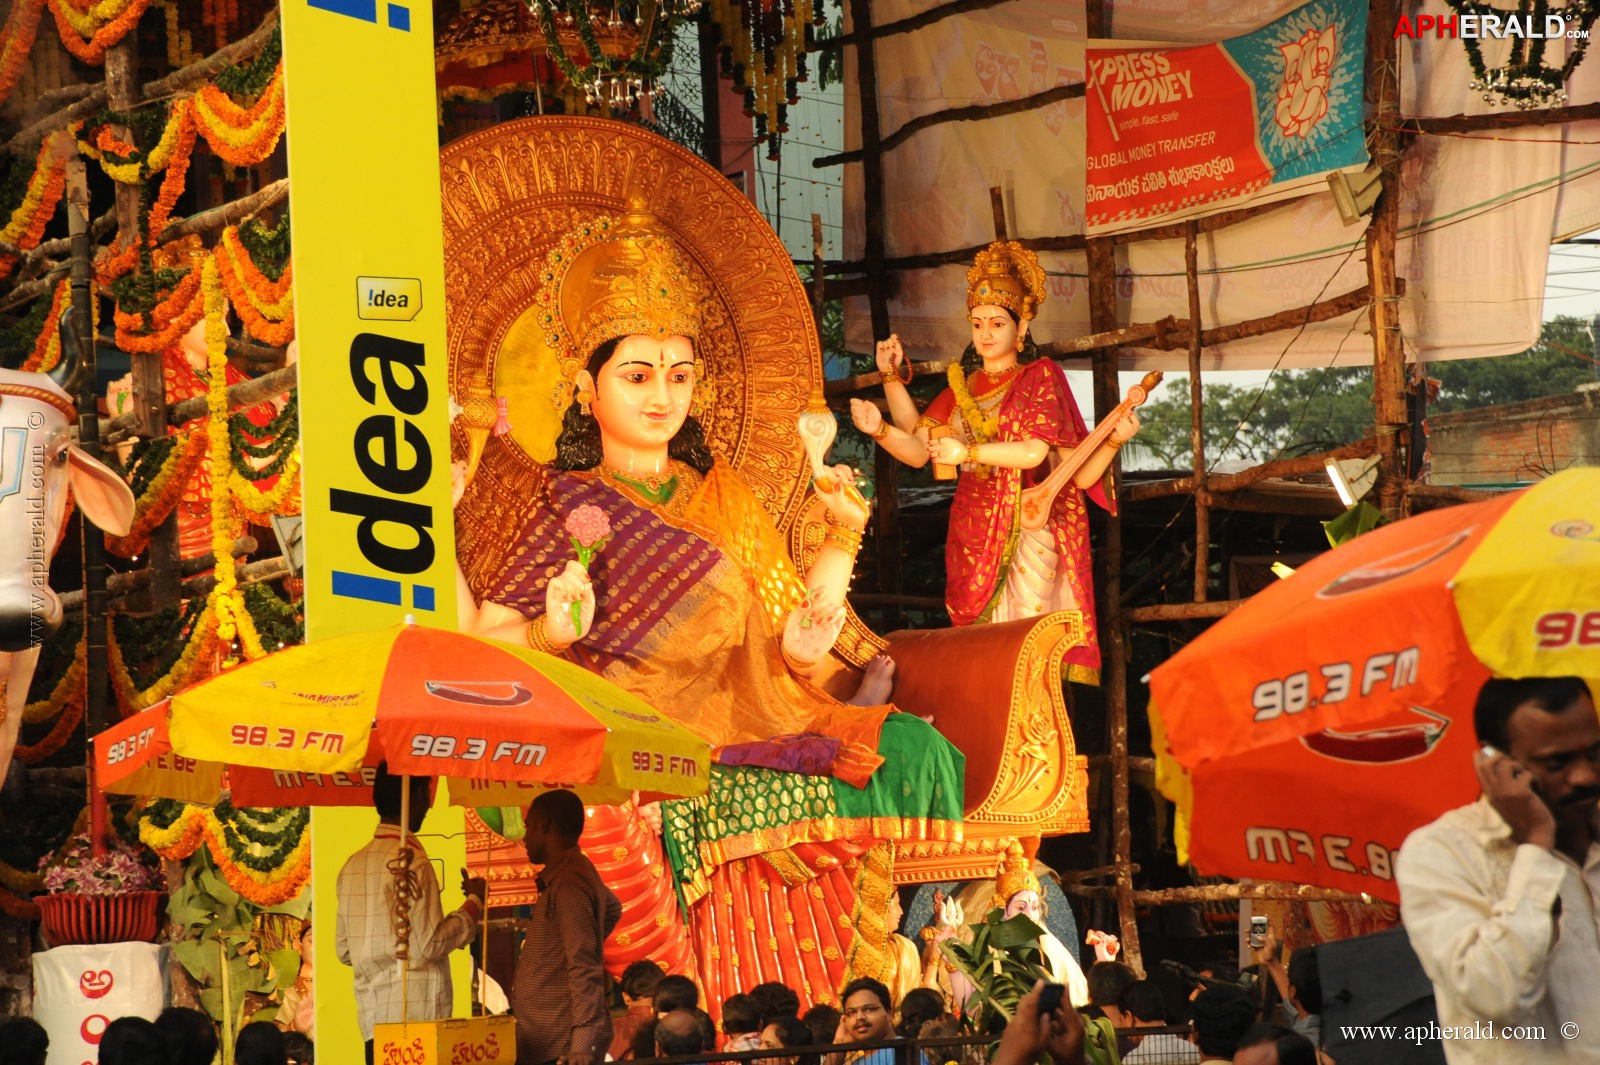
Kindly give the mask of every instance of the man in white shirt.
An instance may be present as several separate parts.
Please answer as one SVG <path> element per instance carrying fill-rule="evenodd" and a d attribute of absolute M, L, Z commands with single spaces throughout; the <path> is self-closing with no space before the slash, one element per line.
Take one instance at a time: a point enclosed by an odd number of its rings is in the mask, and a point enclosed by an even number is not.
<path fill-rule="evenodd" d="M 1435 987 L 1440 1038 L 1449 1065 L 1486 1065 L 1600 1061 L 1600 820 L 1600 724 L 1590 689 L 1578 678 L 1487 681 L 1476 700 L 1475 727 L 1482 748 L 1474 758 L 1483 793 L 1477 802 L 1453 810 L 1407 837 L 1395 865 L 1404 921 L 1413 948 Z"/>
<path fill-rule="evenodd" d="M 378 766 L 372 799 L 381 819 L 372 841 L 349 858 L 337 877 L 337 954 L 340 961 L 353 967 L 357 1015 L 365 1045 L 366 1065 L 373 1065 L 373 1028 L 378 1023 L 449 1018 L 452 1011 L 452 985 L 447 958 L 452 950 L 468 945 L 475 936 L 484 905 L 486 885 L 482 878 L 463 877 L 464 905 L 447 915 L 442 913 L 440 890 L 429 859 L 415 836 L 431 803 L 428 778 L 411 778 L 410 826 L 416 893 L 410 901 L 409 972 L 401 981 L 393 916 L 397 905 L 395 878 L 388 865 L 401 851 L 401 778 L 389 774 L 385 765 Z"/>

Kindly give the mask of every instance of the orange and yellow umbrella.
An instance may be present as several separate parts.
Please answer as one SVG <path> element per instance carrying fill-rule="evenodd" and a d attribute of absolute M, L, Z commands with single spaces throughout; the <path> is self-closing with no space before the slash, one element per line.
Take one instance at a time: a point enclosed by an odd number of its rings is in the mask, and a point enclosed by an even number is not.
<path fill-rule="evenodd" d="M 1393 898 L 1392 854 L 1410 831 L 1478 793 L 1471 757 L 1475 744 L 1471 716 L 1476 691 L 1489 676 L 1600 676 L 1600 468 L 1582 468 L 1556 474 L 1536 486 L 1487 501 L 1434 511 L 1379 528 L 1315 559 L 1231 613 L 1150 675 L 1151 716 L 1160 789 L 1179 806 L 1179 848 L 1204 873 L 1303 882 Z"/>
<path fill-rule="evenodd" d="M 384 759 L 395 774 L 451 778 L 453 802 L 474 805 L 521 804 L 543 787 L 573 787 L 590 802 L 623 801 L 636 791 L 652 797 L 701 795 L 709 785 L 709 745 L 633 696 L 585 669 L 529 648 L 406 623 L 389 629 L 331 638 L 286 649 L 200 683 L 171 698 L 164 745 L 195 764 L 235 767 L 229 774 L 247 776 L 246 770 L 271 771 L 281 787 L 308 780 L 336 780 Z M 107 762 L 118 742 L 135 744 L 153 724 L 117 726 L 130 734 L 107 738 Z M 143 748 L 157 741 L 153 731 Z"/>
<path fill-rule="evenodd" d="M 174 752 L 169 733 L 170 700 L 163 700 L 94 736 L 95 784 L 102 791 L 153 798 L 168 798 L 203 805 L 213 805 L 226 793 L 238 807 L 304 806 L 371 806 L 377 751 L 372 749 L 368 762 L 355 771 L 323 774 L 271 770 L 188 758 Z"/>

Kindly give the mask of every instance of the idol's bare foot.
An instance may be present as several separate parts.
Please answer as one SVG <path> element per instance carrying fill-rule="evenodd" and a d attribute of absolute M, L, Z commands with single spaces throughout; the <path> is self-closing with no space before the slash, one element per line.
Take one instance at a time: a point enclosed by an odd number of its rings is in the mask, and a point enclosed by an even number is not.
<path fill-rule="evenodd" d="M 867 706 L 876 706 L 888 703 L 892 694 L 895 666 L 894 660 L 888 656 L 880 654 L 871 659 L 866 665 L 862 681 L 854 697 L 849 701 L 852 705 Z"/>

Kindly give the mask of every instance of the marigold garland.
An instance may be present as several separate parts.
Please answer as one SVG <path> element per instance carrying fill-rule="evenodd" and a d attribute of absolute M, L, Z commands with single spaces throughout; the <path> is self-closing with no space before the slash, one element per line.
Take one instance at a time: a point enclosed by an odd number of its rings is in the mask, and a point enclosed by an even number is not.
<path fill-rule="evenodd" d="M 235 567 L 231 562 L 231 548 L 239 529 L 230 489 L 231 465 L 226 349 L 226 304 L 215 255 L 203 260 L 201 282 L 209 376 L 207 436 L 209 441 L 208 464 L 212 487 L 212 540 L 216 581 L 210 596 L 218 621 L 217 636 L 227 646 L 237 637 L 247 658 L 253 660 L 266 654 L 238 588 Z"/>
<path fill-rule="evenodd" d="M 59 131 L 45 138 L 36 156 L 35 168 L 22 201 L 12 213 L 8 222 L 0 231 L 0 240 L 25 250 L 38 246 L 48 223 L 55 214 L 65 188 L 66 173 L 65 166 L 70 142 L 62 139 L 76 137 L 72 131 Z M 0 256 L 0 278 L 8 275 L 17 262 L 16 255 Z"/>
<path fill-rule="evenodd" d="M 113 689 L 124 717 L 147 708 L 191 682 L 212 657 L 218 646 L 215 613 L 209 601 L 193 623 L 183 649 L 170 670 L 144 689 L 137 688 L 123 656 L 114 629 L 108 631 L 108 654 Z"/>
<path fill-rule="evenodd" d="M 148 6 L 150 0 L 101 0 L 86 11 L 77 8 L 72 0 L 47 0 L 55 20 L 62 42 L 76 58 L 91 65 L 101 65 L 109 48 L 117 43 L 134 28 Z"/>
<path fill-rule="evenodd" d="M 968 381 L 959 363 L 951 365 L 947 372 L 947 379 L 966 424 L 974 439 L 976 445 L 991 441 L 998 432 L 999 422 L 998 407 L 994 414 L 986 415 L 979 408 L 970 391 Z"/>
<path fill-rule="evenodd" d="M 59 361 L 61 353 L 60 324 L 62 314 L 71 307 L 70 279 L 64 278 L 57 286 L 31 354 L 21 367 L 22 372 L 47 372 L 55 367 Z"/>
<path fill-rule="evenodd" d="M 134 270 L 138 264 L 140 245 L 136 243 L 127 245 L 118 251 L 112 251 L 109 245 L 97 258 L 95 264 L 95 284 L 107 289 L 117 280 Z"/>
<path fill-rule="evenodd" d="M 221 280 L 231 304 L 252 336 L 266 344 L 283 347 L 293 339 L 295 331 L 293 310 L 292 265 L 286 266 L 278 281 L 269 281 L 256 265 L 240 240 L 237 227 L 230 226 L 225 229 L 215 253 Z"/>
<path fill-rule="evenodd" d="M 175 141 L 168 156 L 163 162 L 164 175 L 156 200 L 147 214 L 145 227 L 149 235 L 149 242 L 154 245 L 167 225 L 177 201 L 186 188 L 186 179 L 198 133 L 193 117 L 192 102 L 186 100 L 174 107 L 177 118 Z M 154 160 L 161 146 L 151 153 Z"/>
<path fill-rule="evenodd" d="M 0 859 L 0 886 L 14 892 L 37 892 L 43 890 L 43 874 L 18 869 Z"/>
<path fill-rule="evenodd" d="M 37 920 L 40 916 L 39 907 L 33 902 L 19 898 L 8 889 L 0 887 L 0 911 L 4 911 L 7 915 L 20 920 Z"/>
<path fill-rule="evenodd" d="M 87 641 L 80 641 L 77 645 L 72 663 L 58 681 L 49 695 L 35 702 L 26 704 L 23 713 L 23 721 L 28 724 L 39 724 L 56 718 L 66 707 L 69 701 L 82 692 L 87 670 Z"/>
<path fill-rule="evenodd" d="M 239 105 L 214 84 L 206 84 L 193 96 L 193 112 L 198 128 L 215 154 L 235 166 L 251 166 L 262 162 L 272 154 L 284 130 L 285 114 L 281 61 L 259 98 L 248 108 Z"/>
<path fill-rule="evenodd" d="M 205 833 L 204 808 L 171 800 L 159 800 L 149 804 L 139 815 L 139 840 L 165 860 L 182 861 L 191 856 L 204 843 Z"/>
<path fill-rule="evenodd" d="M 84 713 L 85 691 L 81 685 L 75 694 L 80 697 L 69 699 L 51 731 L 34 745 L 17 744 L 14 751 L 14 758 L 26 765 L 34 765 L 58 753 L 72 737 L 81 721 Z"/>
<path fill-rule="evenodd" d="M 132 558 L 142 553 L 147 545 L 150 533 L 161 524 L 177 504 L 193 480 L 205 457 L 208 443 L 206 435 L 192 429 L 179 435 L 179 442 L 168 455 L 155 475 L 136 501 L 134 522 L 125 536 L 106 535 L 106 548 L 118 557 Z"/>
<path fill-rule="evenodd" d="M 4 101 L 15 87 L 27 66 L 44 6 L 44 0 L 13 0 L 11 11 L 3 31 L 4 39 L 0 46 L 0 102 Z"/>
<path fill-rule="evenodd" d="M 127 352 L 159 353 L 175 344 L 204 315 L 200 271 L 191 269 L 148 314 L 126 312 L 118 305 L 114 315 L 116 325 L 115 338 L 118 347 Z M 142 332 L 149 327 L 154 327 L 152 332 Z"/>
<path fill-rule="evenodd" d="M 188 859 L 203 843 L 227 884 L 242 897 L 259 905 L 269 906 L 288 901 L 298 895 L 310 878 L 309 813 L 303 807 L 254 814 L 222 802 L 215 810 L 161 799 L 142 810 L 139 821 L 139 839 L 166 860 Z"/>

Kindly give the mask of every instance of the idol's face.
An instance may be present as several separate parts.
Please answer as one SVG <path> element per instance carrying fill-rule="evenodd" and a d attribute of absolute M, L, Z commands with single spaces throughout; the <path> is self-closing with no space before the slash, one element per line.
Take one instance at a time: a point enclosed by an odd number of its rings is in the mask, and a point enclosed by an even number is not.
<path fill-rule="evenodd" d="M 603 439 L 612 444 L 639 450 L 657 449 L 669 443 L 688 419 L 694 388 L 693 342 L 687 337 L 676 336 L 660 339 L 636 334 L 622 339 L 611 358 L 600 368 L 594 379 L 592 410 Z"/>
<path fill-rule="evenodd" d="M 1025 914 L 1037 922 L 1042 924 L 1044 920 L 1044 910 L 1041 897 L 1037 891 L 1025 889 L 1014 894 L 1008 902 L 1004 912 L 1007 918 L 1021 914 Z"/>
<path fill-rule="evenodd" d="M 1008 358 L 1016 354 L 1019 335 L 1019 326 L 1006 309 L 992 305 L 981 305 L 972 308 L 969 314 L 973 345 L 978 355 L 986 362 Z"/>

